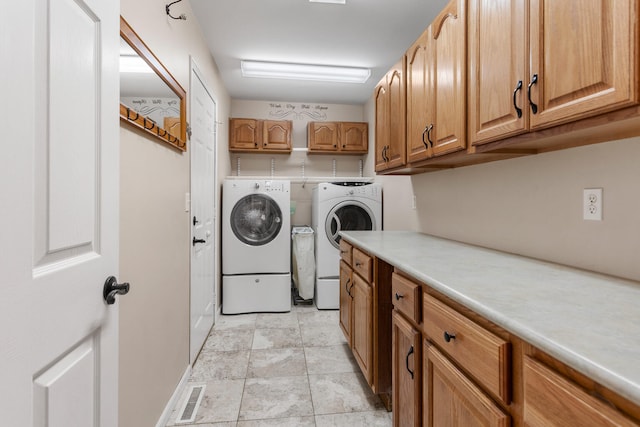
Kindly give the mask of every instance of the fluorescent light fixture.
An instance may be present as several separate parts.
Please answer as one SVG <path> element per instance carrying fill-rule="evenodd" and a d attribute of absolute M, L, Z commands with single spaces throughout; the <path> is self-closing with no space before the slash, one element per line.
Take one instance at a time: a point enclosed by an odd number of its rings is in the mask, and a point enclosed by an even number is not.
<path fill-rule="evenodd" d="M 136 55 L 135 56 L 122 55 L 120 58 L 120 64 L 119 66 L 120 72 L 127 73 L 155 73 L 155 71 L 140 57 Z"/>
<path fill-rule="evenodd" d="M 242 76 L 247 77 L 276 78 L 285 79 L 307 80 L 352 83 L 365 83 L 369 78 L 371 73 L 370 69 L 364 68 L 333 66 L 286 63 L 251 61 L 244 60 L 241 63 Z"/>
<path fill-rule="evenodd" d="M 323 3 L 334 4 L 346 4 L 346 0 L 309 0 L 309 2 Z"/>

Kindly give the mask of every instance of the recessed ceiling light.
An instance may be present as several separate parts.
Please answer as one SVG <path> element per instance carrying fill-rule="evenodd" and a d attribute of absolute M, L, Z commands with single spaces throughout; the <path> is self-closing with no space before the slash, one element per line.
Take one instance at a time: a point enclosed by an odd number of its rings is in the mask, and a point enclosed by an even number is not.
<path fill-rule="evenodd" d="M 349 83 L 365 83 L 369 78 L 371 73 L 370 69 L 364 68 L 318 65 L 287 63 L 267 62 L 243 60 L 241 64 L 242 76 L 247 77 L 278 78 L 283 79 L 309 80 L 338 82 Z"/>
<path fill-rule="evenodd" d="M 346 0 L 309 0 L 309 2 L 323 3 L 332 4 L 346 4 Z"/>

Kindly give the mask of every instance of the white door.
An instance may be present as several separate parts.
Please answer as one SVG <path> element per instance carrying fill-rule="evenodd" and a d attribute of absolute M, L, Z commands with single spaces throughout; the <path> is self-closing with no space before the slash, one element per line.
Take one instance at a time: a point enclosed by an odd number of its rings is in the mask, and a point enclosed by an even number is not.
<path fill-rule="evenodd" d="M 0 426 L 86 427 L 91 426 L 116 427 L 117 423 L 118 331 L 118 304 L 108 305 L 103 301 L 103 285 L 107 276 L 116 275 L 118 267 L 118 146 L 119 142 L 118 73 L 119 2 L 115 0 L 22 0 L 2 3 L 3 22 L 0 26 L 0 89 L 4 99 L 0 104 L 1 135 L 0 178 Z"/>
<path fill-rule="evenodd" d="M 215 171 L 216 123 L 216 103 L 203 81 L 202 75 L 192 60 L 190 84 L 191 166 L 191 205 L 192 227 L 191 276 L 191 309 L 190 361 L 193 363 L 203 345 L 214 322 L 215 292 L 215 244 L 217 237 L 215 233 Z"/>

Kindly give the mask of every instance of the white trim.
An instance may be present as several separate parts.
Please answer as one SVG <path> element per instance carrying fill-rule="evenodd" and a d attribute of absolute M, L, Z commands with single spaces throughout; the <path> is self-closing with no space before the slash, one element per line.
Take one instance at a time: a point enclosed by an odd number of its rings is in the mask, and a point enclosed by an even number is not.
<path fill-rule="evenodd" d="M 157 423 L 156 422 L 156 427 L 165 427 L 167 424 L 172 413 L 178 402 L 191 374 L 192 369 L 191 365 L 188 365 L 182 377 L 176 387 L 172 395 L 164 409 Z"/>

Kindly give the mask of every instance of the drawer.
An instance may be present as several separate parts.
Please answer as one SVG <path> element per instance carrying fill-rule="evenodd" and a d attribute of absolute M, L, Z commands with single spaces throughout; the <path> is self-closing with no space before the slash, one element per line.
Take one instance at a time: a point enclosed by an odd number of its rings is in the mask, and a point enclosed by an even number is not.
<path fill-rule="evenodd" d="M 352 266 L 353 270 L 357 272 L 365 281 L 370 282 L 372 281 L 372 258 L 368 255 L 357 248 L 352 248 Z"/>
<path fill-rule="evenodd" d="M 423 330 L 429 339 L 439 347 L 464 370 L 474 377 L 479 384 L 506 404 L 510 403 L 511 396 L 510 361 L 510 343 L 504 340 L 478 325 L 430 295 L 425 293 L 423 297 Z"/>
<path fill-rule="evenodd" d="M 420 298 L 421 286 L 418 284 L 394 272 L 392 276 L 392 303 L 394 308 L 411 320 L 416 324 L 420 324 L 420 310 L 421 302 Z"/>
<path fill-rule="evenodd" d="M 347 264 L 351 266 L 352 262 L 352 248 L 351 244 L 350 244 L 343 239 L 341 239 L 339 245 L 340 255 L 341 259 L 345 261 Z"/>
<path fill-rule="evenodd" d="M 611 426 L 627 427 L 638 426 L 611 406 L 592 396 L 575 384 L 530 357 L 525 356 L 524 361 L 524 423 L 528 426 Z"/>

